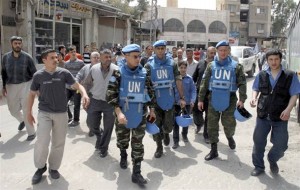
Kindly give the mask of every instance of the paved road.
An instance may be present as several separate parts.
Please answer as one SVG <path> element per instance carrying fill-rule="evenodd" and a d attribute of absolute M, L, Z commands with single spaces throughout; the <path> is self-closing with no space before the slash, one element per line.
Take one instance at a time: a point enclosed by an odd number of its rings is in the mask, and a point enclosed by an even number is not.
<path fill-rule="evenodd" d="M 253 177 L 249 175 L 253 168 L 251 160 L 252 143 L 252 135 L 255 123 L 255 117 L 245 123 L 238 123 L 235 137 L 237 144 L 236 150 L 230 150 L 222 128 L 220 130 L 219 158 L 208 162 L 204 160 L 205 155 L 209 152 L 209 145 L 205 144 L 202 135 L 202 131 L 196 135 L 194 133 L 194 126 L 190 127 L 188 136 L 190 141 L 189 143 L 180 142 L 180 147 L 174 151 L 171 147 L 172 141 L 168 147 L 164 147 L 164 156 L 159 159 L 154 158 L 155 144 L 150 135 L 147 134 L 144 139 L 145 145 L 145 152 L 144 161 L 142 164 L 142 173 L 148 182 L 145 189 L 221 189 L 225 190 L 254 189 L 252 190 L 264 189 L 293 190 L 300 189 L 300 137 L 299 139 L 300 127 L 296 122 L 294 111 L 289 127 L 290 136 L 289 141 L 289 148 L 286 152 L 285 157 L 278 162 L 280 170 L 279 175 L 273 176 L 270 172 L 268 163 L 266 160 L 266 173 L 258 177 Z M 128 169 L 124 170 L 120 169 L 119 164 L 119 151 L 116 146 L 116 135 L 113 133 L 109 150 L 109 155 L 105 158 L 100 158 L 94 149 L 95 137 L 87 137 L 88 128 L 85 124 L 86 113 L 82 110 L 81 115 L 81 126 L 74 128 L 70 128 L 68 131 L 63 162 L 60 170 L 61 178 L 57 180 L 52 180 L 46 172 L 40 184 L 33 186 L 31 184 L 31 178 L 36 170 L 33 163 L 33 154 L 34 142 L 26 142 L 27 135 L 25 131 L 18 132 L 17 128 L 18 124 L 16 120 L 11 117 L 8 111 L 5 99 L 0 102 L 0 128 L 2 135 L 0 139 L 0 190 L 28 190 L 32 189 L 51 190 L 63 190 L 67 189 L 74 190 L 117 189 L 141 189 L 135 184 L 131 183 L 131 176 L 132 164 L 130 163 Z M 248 95 L 251 96 L 251 86 L 254 79 L 248 79 Z M 249 108 L 249 99 L 246 103 L 247 108 L 255 115 L 255 110 Z M 271 148 L 269 141 L 267 149 Z M 35 109 L 35 116 L 37 113 L 37 109 Z"/>

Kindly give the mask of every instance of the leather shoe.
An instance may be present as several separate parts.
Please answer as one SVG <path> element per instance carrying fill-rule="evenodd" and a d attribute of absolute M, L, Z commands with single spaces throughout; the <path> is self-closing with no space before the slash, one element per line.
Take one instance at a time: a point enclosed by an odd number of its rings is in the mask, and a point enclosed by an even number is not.
<path fill-rule="evenodd" d="M 36 135 L 37 134 L 32 134 L 34 135 L 29 135 L 26 140 L 29 141 L 31 141 L 35 139 Z"/>
<path fill-rule="evenodd" d="M 160 158 L 162 156 L 163 152 L 162 148 L 158 147 L 157 148 L 155 154 L 154 153 L 155 158 Z"/>
<path fill-rule="evenodd" d="M 32 183 L 33 185 L 39 183 L 41 181 L 43 173 L 47 170 L 47 166 L 45 165 L 44 167 L 37 170 L 32 178 Z"/>
<path fill-rule="evenodd" d="M 107 156 L 108 154 L 107 150 L 101 150 L 100 153 L 100 157 L 103 158 Z"/>
<path fill-rule="evenodd" d="M 18 127 L 19 132 L 20 131 L 24 129 L 25 125 L 25 123 L 23 122 L 21 122 Z"/>
<path fill-rule="evenodd" d="M 175 142 L 173 146 L 171 147 L 174 149 L 178 148 L 179 146 L 178 142 Z"/>
<path fill-rule="evenodd" d="M 56 170 L 53 170 L 49 169 L 49 173 L 52 179 L 58 179 L 60 177 L 60 173 Z"/>
<path fill-rule="evenodd" d="M 263 173 L 264 173 L 264 170 L 258 169 L 259 168 L 254 168 L 251 173 L 251 176 L 258 176 Z"/>
<path fill-rule="evenodd" d="M 279 172 L 279 168 L 276 162 L 272 162 L 268 159 L 270 165 L 270 169 L 273 174 L 278 174 Z"/>
<path fill-rule="evenodd" d="M 88 134 L 89 137 L 93 137 L 94 135 L 94 133 L 91 129 Z"/>

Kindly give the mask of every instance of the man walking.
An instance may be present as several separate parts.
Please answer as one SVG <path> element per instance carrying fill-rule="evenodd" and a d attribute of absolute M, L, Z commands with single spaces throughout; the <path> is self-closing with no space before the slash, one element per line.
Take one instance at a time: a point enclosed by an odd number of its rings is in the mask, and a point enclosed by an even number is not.
<path fill-rule="evenodd" d="M 174 123 L 174 112 L 175 94 L 174 90 L 177 86 L 179 97 L 178 103 L 182 109 L 186 104 L 182 84 L 182 78 L 178 70 L 178 66 L 174 62 L 172 58 L 165 55 L 166 49 L 166 40 L 159 40 L 153 44 L 155 54 L 150 58 L 145 66 L 147 70 L 147 75 L 150 77 L 154 87 L 157 103 L 156 101 L 155 109 L 157 118 L 155 123 L 160 129 L 160 133 L 153 135 L 153 138 L 157 145 L 157 148 L 154 155 L 156 159 L 162 156 L 163 152 L 162 139 L 165 146 L 169 146 L 170 140 L 169 133 L 171 133 L 173 129 Z"/>
<path fill-rule="evenodd" d="M 37 170 L 32 178 L 32 184 L 36 184 L 40 182 L 42 178 L 42 174 L 47 170 L 47 158 L 49 163 L 49 173 L 52 179 L 57 179 L 61 176 L 58 170 L 62 161 L 67 130 L 67 99 L 65 91 L 65 84 L 71 85 L 74 89 L 79 90 L 83 98 L 83 107 L 86 108 L 89 103 L 89 99 L 83 86 L 76 82 L 75 79 L 70 72 L 57 66 L 57 54 L 54 48 L 43 52 L 41 56 L 42 60 L 45 65 L 44 69 L 40 70 L 34 74 L 30 93 L 28 99 L 28 110 L 27 115 L 28 121 L 32 126 L 35 120 L 32 114 L 32 109 L 36 95 L 39 95 L 39 106 L 38 104 L 39 111 L 38 116 L 37 139 L 34 149 L 34 163 L 37 169 Z M 49 146 L 51 140 L 51 149 L 49 155 Z"/>
<path fill-rule="evenodd" d="M 196 126 L 195 132 L 196 134 L 200 131 L 202 126 L 204 125 L 203 135 L 204 139 L 207 144 L 209 143 L 209 139 L 207 130 L 208 104 L 208 93 L 207 93 L 203 102 L 204 102 L 204 108 L 201 112 L 198 108 L 198 98 L 196 98 L 195 105 L 193 111 L 193 116 L 194 122 Z M 215 47 L 212 46 L 207 49 L 207 55 L 206 59 L 199 62 L 193 75 L 193 79 L 196 85 L 197 93 L 198 94 L 199 94 L 200 86 L 204 73 L 208 64 L 213 61 L 215 54 L 216 56 L 216 51 Z M 205 116 L 203 120 L 203 114 L 205 111 Z"/>
<path fill-rule="evenodd" d="M 263 157 L 264 157 L 265 148 L 267 143 L 267 137 L 271 130 L 271 135 L 270 140 L 273 145 L 267 155 L 267 158 L 269 162 L 271 172 L 275 174 L 279 173 L 279 168 L 276 162 L 285 155 L 284 154 L 288 147 L 288 121 L 290 117 L 290 113 L 296 103 L 300 89 L 300 84 L 296 74 L 292 71 L 283 69 L 281 64 L 282 58 L 282 54 L 278 49 L 273 49 L 266 52 L 266 57 L 268 68 L 262 71 L 257 75 L 253 84 L 253 91 L 252 96 L 253 98 L 250 103 L 251 107 L 255 107 L 257 103 L 257 115 L 256 124 L 253 135 L 254 144 L 252 154 L 252 162 L 255 167 L 251 174 L 253 176 L 257 176 L 263 173 L 265 168 Z"/>
<path fill-rule="evenodd" d="M 198 98 L 199 98 L 198 107 L 199 110 L 204 110 L 204 101 L 208 91 L 209 91 L 208 116 L 208 134 L 211 145 L 211 151 L 204 159 L 208 161 L 218 157 L 217 144 L 219 141 L 219 120 L 221 119 L 225 134 L 228 140 L 229 147 L 232 149 L 236 149 L 236 144 L 233 138 L 234 132 L 235 134 L 236 121 L 234 117 L 234 112 L 237 106 L 241 108 L 244 107 L 244 103 L 247 97 L 246 90 L 246 78 L 244 73 L 243 66 L 232 60 L 229 55 L 230 51 L 229 42 L 224 40 L 219 42 L 216 46 L 217 54 L 212 62 L 207 67 L 203 78 L 201 82 Z M 239 90 L 239 99 L 237 98 L 236 91 Z"/>
<path fill-rule="evenodd" d="M 100 54 L 97 52 L 92 52 L 91 55 L 91 63 L 86 64 L 85 66 L 81 68 L 81 70 L 77 73 L 76 77 L 76 81 L 83 85 L 84 85 L 87 78 L 93 65 L 94 65 L 100 62 Z M 88 132 L 89 137 L 95 136 L 93 131 L 89 125 L 88 120 L 86 122 L 89 128 L 89 134 Z M 87 93 L 89 93 L 89 92 L 86 88 Z"/>
<path fill-rule="evenodd" d="M 68 101 L 70 101 L 73 96 L 74 106 L 74 108 L 73 115 L 70 109 L 70 106 L 68 106 L 68 117 L 70 122 L 69 125 L 71 127 L 79 126 L 80 114 L 81 94 L 77 91 L 73 89 L 72 88 L 71 86 L 67 85 L 67 90 L 66 88 Z M 81 70 L 81 68 L 85 66 L 84 62 L 76 57 L 76 49 L 72 46 L 68 48 L 68 54 L 70 57 L 70 58 L 65 64 L 65 69 L 69 70 L 73 76 L 74 77 L 76 77 L 77 73 Z"/>
<path fill-rule="evenodd" d="M 113 113 L 113 106 L 107 103 L 106 98 L 106 94 L 109 81 L 112 75 L 113 71 L 118 69 L 117 65 L 111 63 L 111 58 L 112 52 L 107 49 L 103 49 L 100 54 L 100 63 L 95 65 L 91 68 L 90 72 L 85 81 L 84 85 L 90 94 L 91 98 L 91 103 L 87 111 L 87 121 L 88 125 L 95 135 L 96 135 L 97 139 L 95 147 L 96 150 L 100 150 L 100 157 L 106 157 L 108 153 L 108 148 L 113 130 L 115 117 Z M 102 116 L 103 113 L 103 131 L 100 127 Z M 93 55 L 97 52 L 92 52 L 92 63 L 94 58 Z"/>
<path fill-rule="evenodd" d="M 156 118 L 154 107 L 155 97 L 150 77 L 146 75 L 146 69 L 139 64 L 140 60 L 140 55 L 141 49 L 139 45 L 135 44 L 131 44 L 124 47 L 122 51 L 126 60 L 124 64 L 119 69 L 114 71 L 109 81 L 107 93 L 107 100 L 109 104 L 113 105 L 116 116 L 116 125 L 117 145 L 120 150 L 120 154 L 121 158 L 120 162 L 120 166 L 123 170 L 127 168 L 127 154 L 126 150 L 129 146 L 129 142 L 131 139 L 131 147 L 132 149 L 131 156 L 133 164 L 132 182 L 141 185 L 148 183 L 141 174 L 141 162 L 143 161 L 144 151 L 143 139 L 145 134 L 146 124 L 146 115 L 149 114 L 151 120 Z M 147 105 L 151 113 L 148 113 Z"/>
<path fill-rule="evenodd" d="M 17 36 L 12 36 L 10 40 L 12 48 L 12 51 L 6 53 L 3 57 L 1 68 L 2 68 L 1 72 L 3 84 L 3 91 L 2 89 L 3 96 L 7 96 L 7 104 L 10 112 L 12 116 L 16 118 L 20 123 L 18 129 L 21 131 L 25 126 L 28 134 L 27 141 L 32 141 L 35 137 L 35 130 L 33 125 L 29 123 L 26 116 L 27 114 L 27 98 L 32 80 L 33 74 L 37 71 L 33 60 L 31 56 L 22 50 L 22 38 Z"/>

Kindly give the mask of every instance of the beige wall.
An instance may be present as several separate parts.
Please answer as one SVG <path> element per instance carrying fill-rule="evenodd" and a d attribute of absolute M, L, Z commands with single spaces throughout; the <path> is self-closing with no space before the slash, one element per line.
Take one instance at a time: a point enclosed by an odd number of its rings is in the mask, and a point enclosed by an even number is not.
<path fill-rule="evenodd" d="M 228 11 L 205 10 L 197 9 L 173 8 L 159 7 L 158 12 L 158 18 L 164 18 L 164 22 L 166 22 L 172 18 L 177 18 L 183 23 L 184 27 L 184 32 L 165 32 L 158 38 L 170 41 L 183 41 L 187 44 L 207 44 L 208 41 L 213 42 L 217 42 L 224 39 L 228 39 L 229 25 L 229 15 Z M 203 22 L 206 27 L 206 33 L 193 33 L 187 32 L 187 24 L 193 20 L 199 20 Z M 208 33 L 209 26 L 212 22 L 217 20 L 223 22 L 227 29 L 227 34 L 218 34 Z"/>

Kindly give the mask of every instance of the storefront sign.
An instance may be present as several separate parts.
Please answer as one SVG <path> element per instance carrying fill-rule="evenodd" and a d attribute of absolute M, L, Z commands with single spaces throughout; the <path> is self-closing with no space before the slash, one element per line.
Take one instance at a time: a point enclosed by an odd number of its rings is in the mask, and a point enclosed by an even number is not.
<path fill-rule="evenodd" d="M 42 14 L 42 15 L 46 14 L 47 15 L 53 15 L 54 10 L 56 7 L 56 16 L 57 20 L 61 20 L 62 19 L 62 15 L 65 17 L 73 17 L 88 18 L 92 18 L 92 7 L 87 6 L 76 2 L 70 2 L 66 0 L 39 0 L 38 3 L 37 9 L 38 13 L 38 15 Z"/>

